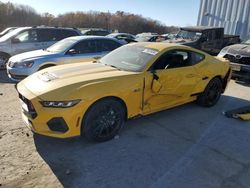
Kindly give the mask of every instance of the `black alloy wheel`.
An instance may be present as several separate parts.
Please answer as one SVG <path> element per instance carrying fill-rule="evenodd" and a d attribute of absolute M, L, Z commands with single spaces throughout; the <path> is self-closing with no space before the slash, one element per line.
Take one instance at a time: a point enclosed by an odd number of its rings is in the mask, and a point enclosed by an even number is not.
<path fill-rule="evenodd" d="M 217 78 L 212 79 L 208 84 L 205 89 L 203 93 L 199 96 L 198 97 L 197 101 L 199 105 L 203 106 L 208 107 L 214 106 L 218 101 L 221 95 L 223 88 L 222 82 L 219 78 L 215 77 Z"/>
<path fill-rule="evenodd" d="M 101 142 L 102 141 L 106 141 L 111 139 L 116 135 L 117 135 L 120 130 L 123 126 L 125 121 L 125 110 L 122 104 L 118 101 L 111 99 L 106 99 L 99 101 L 92 106 L 90 108 L 85 115 L 82 127 L 82 131 L 89 140 L 97 141 Z"/>

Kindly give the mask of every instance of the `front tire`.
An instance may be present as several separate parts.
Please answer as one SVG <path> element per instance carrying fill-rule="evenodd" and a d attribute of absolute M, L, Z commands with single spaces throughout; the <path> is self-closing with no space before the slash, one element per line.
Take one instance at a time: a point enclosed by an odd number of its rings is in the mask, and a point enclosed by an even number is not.
<path fill-rule="evenodd" d="M 106 99 L 99 101 L 92 105 L 85 115 L 84 118 L 82 125 L 82 131 L 85 135 L 88 140 L 100 142 L 106 141 L 111 139 L 116 135 L 117 135 L 123 126 L 125 121 L 125 110 L 123 106 L 120 102 L 113 99 Z"/>
<path fill-rule="evenodd" d="M 213 78 L 208 84 L 205 89 L 203 93 L 198 96 L 197 103 L 202 106 L 207 107 L 211 107 L 215 105 L 218 101 L 221 95 L 223 88 L 222 81 L 218 78 Z"/>

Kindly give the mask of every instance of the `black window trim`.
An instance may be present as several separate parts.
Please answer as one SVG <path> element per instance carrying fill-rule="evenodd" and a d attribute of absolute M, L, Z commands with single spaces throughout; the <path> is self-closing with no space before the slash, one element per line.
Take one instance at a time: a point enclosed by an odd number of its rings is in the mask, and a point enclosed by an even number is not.
<path fill-rule="evenodd" d="M 74 49 L 73 47 L 77 45 L 82 42 L 86 42 L 93 41 L 95 42 L 95 48 L 96 48 L 95 52 L 89 53 L 83 53 L 85 54 L 89 54 L 98 53 L 97 50 L 96 40 L 94 39 L 90 39 L 92 38 L 88 39 L 83 39 L 77 42 L 70 47 L 65 53 L 66 54 L 68 54 L 69 50 Z M 76 54 L 79 55 L 84 54 L 82 53 L 78 53 L 80 54 Z"/>

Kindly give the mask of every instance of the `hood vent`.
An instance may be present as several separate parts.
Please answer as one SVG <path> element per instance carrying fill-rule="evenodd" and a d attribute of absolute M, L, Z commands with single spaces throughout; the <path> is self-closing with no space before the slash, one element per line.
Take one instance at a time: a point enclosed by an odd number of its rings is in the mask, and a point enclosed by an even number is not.
<path fill-rule="evenodd" d="M 57 76 L 51 73 L 48 72 L 44 72 L 38 75 L 38 77 L 39 79 L 45 82 L 48 82 L 54 80 L 58 78 Z"/>

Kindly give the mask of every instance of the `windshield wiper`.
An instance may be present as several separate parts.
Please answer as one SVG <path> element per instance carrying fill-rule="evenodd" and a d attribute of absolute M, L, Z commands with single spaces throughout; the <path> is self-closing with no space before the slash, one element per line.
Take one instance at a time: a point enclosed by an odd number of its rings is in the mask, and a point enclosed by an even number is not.
<path fill-rule="evenodd" d="M 121 70 L 121 69 L 113 65 L 108 65 L 119 70 Z"/>
<path fill-rule="evenodd" d="M 113 65 L 109 65 L 112 67 L 117 69 L 117 67 Z"/>
<path fill-rule="evenodd" d="M 112 67 L 116 69 L 121 70 L 121 69 L 113 65 L 107 64 L 103 64 L 103 65 Z"/>

